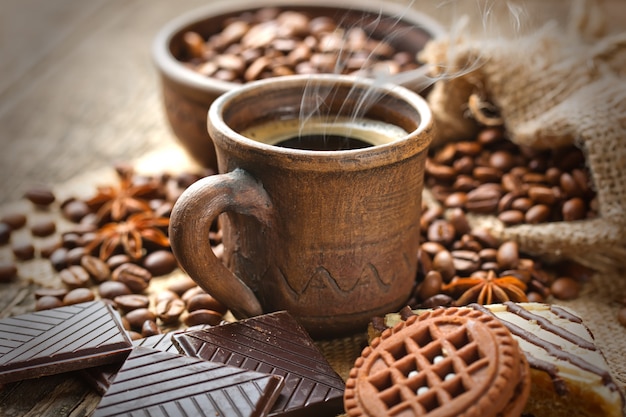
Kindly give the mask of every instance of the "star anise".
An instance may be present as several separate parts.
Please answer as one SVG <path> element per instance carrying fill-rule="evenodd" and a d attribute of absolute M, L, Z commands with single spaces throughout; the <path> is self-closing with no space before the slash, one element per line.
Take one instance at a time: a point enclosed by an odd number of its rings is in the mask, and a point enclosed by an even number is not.
<path fill-rule="evenodd" d="M 96 237 L 86 248 L 87 253 L 90 253 L 100 245 L 99 256 L 102 260 L 108 259 L 120 246 L 125 253 L 134 259 L 140 259 L 144 253 L 144 240 L 152 242 L 164 247 L 169 246 L 169 239 L 160 228 L 169 226 L 169 218 L 157 216 L 149 211 L 132 214 L 125 221 L 108 223 L 96 231 Z"/>
<path fill-rule="evenodd" d="M 454 305 L 461 306 L 474 302 L 483 305 L 508 301 L 521 302 L 527 302 L 526 292 L 526 284 L 516 277 L 510 275 L 506 275 L 501 277 L 496 277 L 494 271 L 489 271 L 486 277 L 475 276 L 464 278 L 455 278 L 449 284 L 445 284 L 442 288 L 442 292 L 454 297 L 458 297 Z"/>
<path fill-rule="evenodd" d="M 87 205 L 97 209 L 96 214 L 100 224 L 105 220 L 118 221 L 123 220 L 128 214 L 136 212 L 147 212 L 151 210 L 147 199 L 159 191 L 160 184 L 157 180 L 135 181 L 133 169 L 128 169 L 118 169 L 117 172 L 120 178 L 120 182 L 118 187 L 108 185 L 104 186 L 98 186 L 96 195 L 86 201 Z"/>

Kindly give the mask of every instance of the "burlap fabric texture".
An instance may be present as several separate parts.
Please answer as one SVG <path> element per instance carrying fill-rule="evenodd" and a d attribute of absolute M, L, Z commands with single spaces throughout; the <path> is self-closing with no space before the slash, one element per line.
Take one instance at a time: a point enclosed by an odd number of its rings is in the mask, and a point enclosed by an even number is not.
<path fill-rule="evenodd" d="M 419 58 L 431 67 L 431 75 L 437 80 L 428 99 L 440 133 L 438 140 L 443 142 L 471 138 L 481 125 L 504 125 L 511 141 L 536 148 L 554 148 L 575 144 L 583 150 L 597 196 L 599 217 L 589 220 L 506 227 L 494 217 L 480 218 L 477 222 L 488 227 L 500 238 L 517 240 L 524 251 L 553 259 L 570 258 L 600 271 L 626 269 L 626 86 L 626 32 L 604 36 L 602 14 L 595 3 L 582 1 L 574 8 L 568 27 L 564 28 L 552 22 L 531 33 L 517 36 L 484 38 L 459 35 L 463 30 L 454 31 L 455 35 L 430 42 Z"/>

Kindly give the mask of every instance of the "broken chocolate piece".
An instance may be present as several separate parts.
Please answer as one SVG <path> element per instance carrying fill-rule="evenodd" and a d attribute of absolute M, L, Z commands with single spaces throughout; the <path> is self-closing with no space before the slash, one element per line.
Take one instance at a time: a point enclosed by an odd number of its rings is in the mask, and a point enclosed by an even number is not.
<path fill-rule="evenodd" d="M 279 394 L 284 382 L 279 376 L 250 371 L 217 363 L 143 347 L 135 347 L 116 375 L 112 385 L 102 399 L 92 417 L 120 416 L 182 416 L 265 416 Z"/>
<path fill-rule="evenodd" d="M 132 348 L 131 342 L 111 307 L 100 301 L 84 303 L 10 317 L 0 320 L 0 383 L 4 383 L 33 378 L 123 361 Z"/>
<path fill-rule="evenodd" d="M 202 330 L 173 335 L 174 343 L 182 353 L 210 361 L 220 362 L 229 365 L 284 376 L 285 385 L 279 398 L 270 412 L 269 416 L 310 416 L 335 415 L 343 413 L 343 394 L 345 386 L 343 380 L 332 368 L 303 327 L 285 310 Z"/>
<path fill-rule="evenodd" d="M 81 372 L 82 377 L 101 395 L 104 395 L 112 383 L 112 382 L 123 363 L 117 363 L 104 366 L 86 369 Z M 133 347 L 143 347 L 155 349 L 163 352 L 178 353 L 177 349 L 173 344 L 171 335 L 189 330 L 198 330 L 210 327 L 210 325 L 201 325 L 192 327 L 186 330 L 167 332 L 167 333 L 155 335 L 132 341 Z"/>

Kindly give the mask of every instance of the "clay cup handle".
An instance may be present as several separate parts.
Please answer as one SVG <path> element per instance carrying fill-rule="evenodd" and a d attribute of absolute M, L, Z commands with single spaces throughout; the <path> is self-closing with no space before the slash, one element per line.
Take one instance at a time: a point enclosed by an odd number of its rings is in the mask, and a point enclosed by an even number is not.
<path fill-rule="evenodd" d="M 169 234 L 172 250 L 182 269 L 201 287 L 231 310 L 235 316 L 250 317 L 262 314 L 262 307 L 251 289 L 238 277 L 225 267 L 212 251 L 209 239 L 210 227 L 220 214 L 229 211 L 253 216 L 266 225 L 271 224 L 272 203 L 262 185 L 248 173 L 240 168 L 228 173 L 208 176 L 199 180 L 186 189 L 178 199 L 172 210 L 170 218 Z"/>

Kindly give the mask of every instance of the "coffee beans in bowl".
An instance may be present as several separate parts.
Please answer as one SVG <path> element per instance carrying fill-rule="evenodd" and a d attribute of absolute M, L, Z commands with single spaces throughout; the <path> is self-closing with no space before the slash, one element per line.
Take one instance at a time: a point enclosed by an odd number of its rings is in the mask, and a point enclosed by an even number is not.
<path fill-rule="evenodd" d="M 339 4 L 326 0 L 307 3 L 276 0 L 266 0 L 261 2 L 241 1 L 212 2 L 204 8 L 192 11 L 170 22 L 157 34 L 153 46 L 153 58 L 160 75 L 165 112 L 174 133 L 192 156 L 204 166 L 212 168 L 217 166 L 214 149 L 206 127 L 207 112 L 210 105 L 217 96 L 242 84 L 264 78 L 296 74 L 325 73 L 338 73 L 364 77 L 374 77 L 404 85 L 419 92 L 423 88 L 425 71 L 416 60 L 416 55 L 430 39 L 441 36 L 445 31 L 437 22 L 406 5 L 396 5 L 381 1 L 359 2 L 355 0 L 347 0 Z M 403 78 L 392 78 L 400 73 Z"/>

